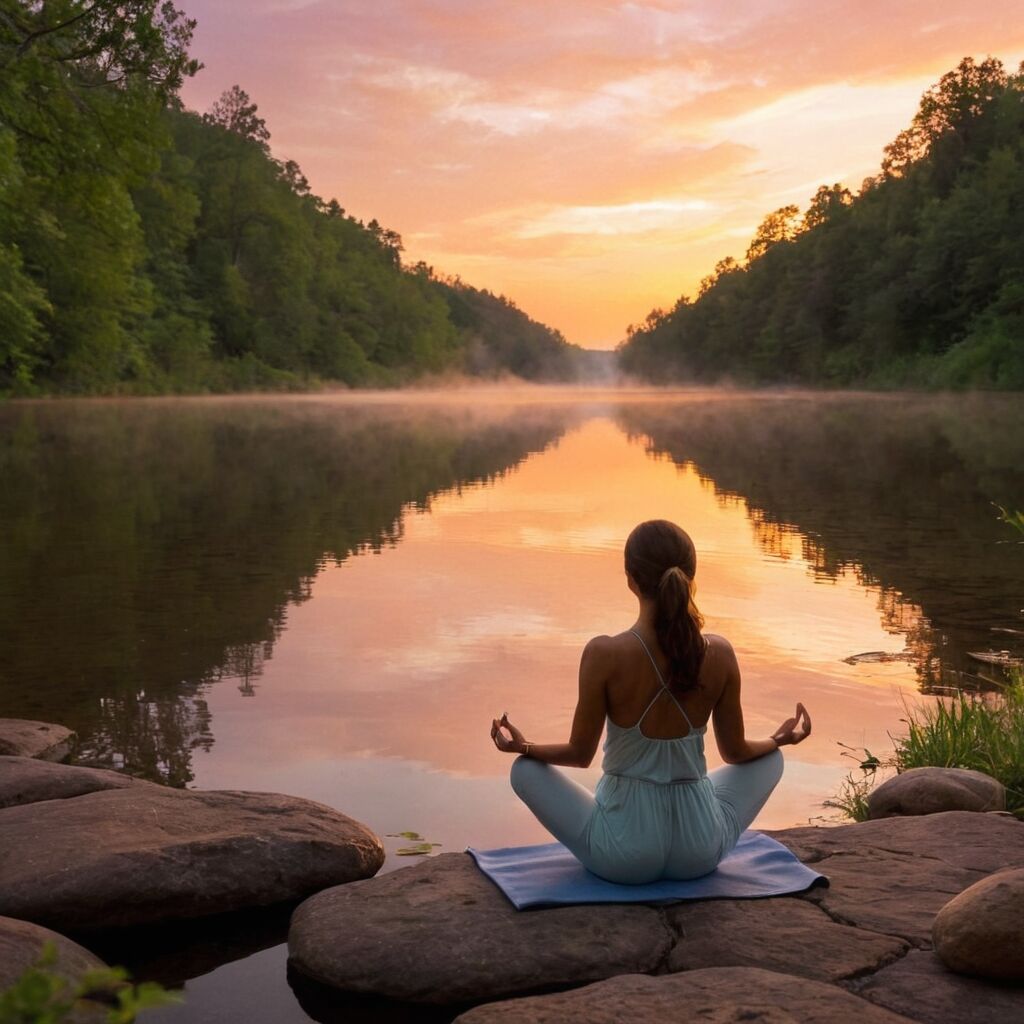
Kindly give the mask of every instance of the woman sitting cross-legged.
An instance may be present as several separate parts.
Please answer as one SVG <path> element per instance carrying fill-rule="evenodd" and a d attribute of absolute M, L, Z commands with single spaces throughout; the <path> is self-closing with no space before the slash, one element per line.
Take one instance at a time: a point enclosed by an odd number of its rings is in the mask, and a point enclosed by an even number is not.
<path fill-rule="evenodd" d="M 631 533 L 624 548 L 627 586 L 639 599 L 639 615 L 633 627 L 615 636 L 596 636 L 584 648 L 579 675 L 579 696 L 568 744 L 539 744 L 527 741 L 506 715 L 492 721 L 491 736 L 500 751 L 520 754 L 511 769 L 512 787 L 542 824 L 592 872 L 614 882 L 639 884 L 663 878 L 690 879 L 712 871 L 754 819 L 781 778 L 784 764 L 779 747 L 800 742 L 811 732 L 811 721 L 802 704 L 769 738 L 747 739 L 740 700 L 740 675 L 733 648 L 723 637 L 702 634 L 703 620 L 692 599 L 696 556 L 690 536 L 672 522 L 657 520 L 641 523 Z M 594 794 L 551 765 L 590 766 L 607 721 L 602 776 Z M 710 718 L 725 766 L 708 774 L 704 754 L 704 735 Z"/>

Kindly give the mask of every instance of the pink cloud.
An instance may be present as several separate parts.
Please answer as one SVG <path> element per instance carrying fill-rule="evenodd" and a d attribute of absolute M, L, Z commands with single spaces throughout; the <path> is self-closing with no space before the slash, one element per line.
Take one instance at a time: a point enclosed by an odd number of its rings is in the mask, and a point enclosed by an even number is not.
<path fill-rule="evenodd" d="M 182 0 L 199 23 L 194 50 L 207 67 L 184 90 L 186 103 L 204 110 L 222 90 L 237 82 L 253 96 L 272 131 L 274 152 L 298 160 L 315 188 L 364 220 L 374 216 L 406 237 L 407 255 L 513 297 L 521 306 L 583 344 L 611 345 L 654 304 L 669 305 L 722 255 L 743 253 L 747 230 L 781 202 L 804 202 L 821 181 L 843 180 L 855 186 L 878 165 L 883 145 L 908 121 L 924 88 L 966 54 L 1024 57 L 1024 26 L 1018 0 L 992 0 L 988 3 L 860 0 L 742 0 L 733 4 L 568 0 L 555 6 L 535 0 L 380 0 L 371 5 L 345 0 Z"/>

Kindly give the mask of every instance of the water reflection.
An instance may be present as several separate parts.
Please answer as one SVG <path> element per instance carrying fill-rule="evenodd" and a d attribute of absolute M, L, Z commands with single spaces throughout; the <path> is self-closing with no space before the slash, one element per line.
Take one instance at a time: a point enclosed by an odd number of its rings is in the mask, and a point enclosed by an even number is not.
<path fill-rule="evenodd" d="M 497 412 L 453 407 L 431 413 L 316 402 L 206 400 L 193 402 L 45 403 L 0 407 L 0 529 L 4 538 L 0 573 L 0 714 L 59 721 L 77 729 L 83 741 L 80 759 L 110 764 L 181 786 L 192 779 L 192 755 L 213 743 L 207 692 L 211 682 L 230 676 L 243 696 L 253 695 L 291 609 L 308 600 L 316 574 L 358 552 L 378 551 L 398 541 L 406 511 L 427 509 L 437 493 L 493 480 L 559 436 L 566 416 L 541 409 Z"/>
<path fill-rule="evenodd" d="M 984 669 L 965 653 L 1002 645 L 998 630 L 1020 626 L 1024 548 L 997 518 L 994 503 L 1016 508 L 1024 504 L 1024 414 L 1020 396 L 798 396 L 740 398 L 730 402 L 691 402 L 684 407 L 637 405 L 621 407 L 617 419 L 631 435 L 643 439 L 651 452 L 669 456 L 678 466 L 692 465 L 722 496 L 743 499 L 764 552 L 785 559 L 797 548 L 817 578 L 830 579 L 851 571 L 864 586 L 880 589 L 879 610 L 885 627 L 902 635 L 918 669 L 922 689 L 929 691 L 980 677 Z"/>
<path fill-rule="evenodd" d="M 748 729 L 767 735 L 800 696 L 815 712 L 816 733 L 788 756 L 785 780 L 758 822 L 776 828 L 813 818 L 846 770 L 837 741 L 884 751 L 909 699 L 966 665 L 964 651 L 991 645 L 991 627 L 1019 627 L 1024 553 L 989 503 L 1024 506 L 1024 447 L 1019 398 L 943 399 L 665 395 L 555 398 L 539 393 L 483 400 L 422 396 L 0 406 L 0 714 L 64 721 L 83 735 L 86 757 L 180 784 L 295 793 L 338 807 L 384 835 L 414 829 L 446 850 L 542 841 L 546 834 L 507 787 L 508 759 L 495 753 L 486 731 L 489 719 L 507 708 L 532 737 L 563 739 L 575 704 L 578 655 L 589 636 L 628 627 L 636 608 L 623 580 L 622 543 L 638 519 L 661 516 L 683 522 L 698 544 L 698 599 L 711 629 L 730 637 L 740 654 Z M 137 974 L 189 982 L 186 1008 L 159 1012 L 169 1020 L 216 1019 L 226 1006 L 254 1021 L 304 1019 L 284 980 L 281 922 L 270 915 L 268 927 L 212 932 L 204 922 L 138 945 Z M 907 650 L 910 660 L 843 662 L 857 652 Z M 592 785 L 598 768 L 576 773 Z"/>

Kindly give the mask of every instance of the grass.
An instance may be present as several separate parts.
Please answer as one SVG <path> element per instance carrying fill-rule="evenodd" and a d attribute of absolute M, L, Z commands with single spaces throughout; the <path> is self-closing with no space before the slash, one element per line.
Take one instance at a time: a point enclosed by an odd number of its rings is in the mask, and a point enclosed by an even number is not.
<path fill-rule="evenodd" d="M 884 762 L 864 750 L 858 774 L 852 772 L 844 779 L 837 794 L 824 802 L 824 806 L 836 810 L 852 821 L 865 821 L 868 817 L 868 799 L 876 781 L 876 770 L 881 767 L 895 768 L 897 773 L 918 767 L 954 767 L 982 771 L 1002 783 L 1006 790 L 1007 810 L 1024 819 L 1024 673 L 1019 672 L 1000 694 L 960 693 L 908 711 L 906 735 L 895 739 L 893 757 Z M 849 747 L 844 756 L 851 756 Z"/>
<path fill-rule="evenodd" d="M 839 793 L 823 802 L 823 806 L 830 809 L 837 810 L 845 817 L 855 822 L 860 822 L 868 820 L 868 797 L 874 785 L 874 776 L 865 774 L 859 778 L 850 772 L 840 785 Z"/>
<path fill-rule="evenodd" d="M 894 757 L 897 771 L 926 766 L 954 767 L 978 770 L 998 779 L 1006 788 L 1007 809 L 1024 818 L 1024 681 L 1019 674 L 998 696 L 963 693 L 917 709 L 907 718 L 907 735 L 897 740 Z"/>

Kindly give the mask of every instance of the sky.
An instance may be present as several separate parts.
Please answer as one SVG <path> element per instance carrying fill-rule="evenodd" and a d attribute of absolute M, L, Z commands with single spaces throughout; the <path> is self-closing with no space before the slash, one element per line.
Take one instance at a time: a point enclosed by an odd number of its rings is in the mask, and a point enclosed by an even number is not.
<path fill-rule="evenodd" d="M 669 307 L 726 256 L 741 257 L 764 214 L 792 202 L 804 209 L 818 185 L 841 182 L 854 191 L 879 168 L 883 147 L 910 122 L 922 93 L 964 56 L 997 56 L 1013 70 L 1024 57 L 1024 5 L 1018 0 L 743 0 L 729 2 L 559 0 L 178 0 L 197 24 L 192 52 L 206 67 L 182 89 L 186 106 L 202 111 L 234 83 L 247 90 L 268 125 L 274 156 L 298 161 L 317 195 L 337 199 L 351 216 L 377 221 L 403 236 L 406 262 L 427 261 L 437 272 L 507 296 L 526 312 L 586 347 L 611 348 L 654 307 Z"/>

